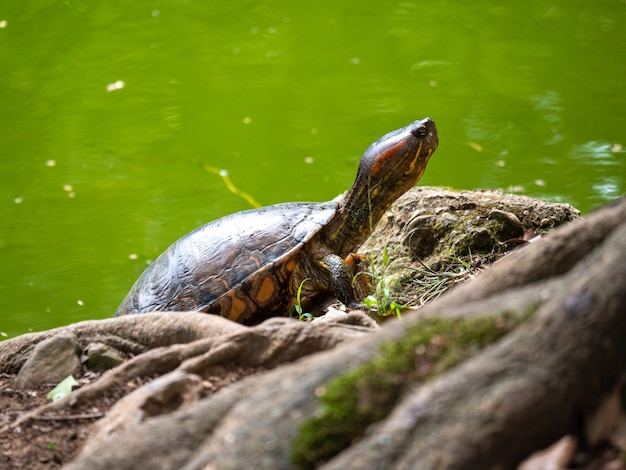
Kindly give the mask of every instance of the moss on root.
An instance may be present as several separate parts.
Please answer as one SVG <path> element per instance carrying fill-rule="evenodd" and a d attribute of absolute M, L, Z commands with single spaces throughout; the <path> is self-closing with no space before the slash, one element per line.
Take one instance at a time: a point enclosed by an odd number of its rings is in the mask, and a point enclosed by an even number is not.
<path fill-rule="evenodd" d="M 292 450 L 292 461 L 297 468 L 313 468 L 329 460 L 351 444 L 354 439 L 362 436 L 367 426 L 382 419 L 389 413 L 408 386 L 416 382 L 428 380 L 442 373 L 501 337 L 524 319 L 506 315 L 498 317 L 483 317 L 468 319 L 427 319 L 413 327 L 409 328 L 401 341 L 385 343 L 381 348 L 379 356 L 374 360 L 341 377 L 331 380 L 325 389 L 319 391 L 320 409 L 318 415 L 303 423 Z"/>

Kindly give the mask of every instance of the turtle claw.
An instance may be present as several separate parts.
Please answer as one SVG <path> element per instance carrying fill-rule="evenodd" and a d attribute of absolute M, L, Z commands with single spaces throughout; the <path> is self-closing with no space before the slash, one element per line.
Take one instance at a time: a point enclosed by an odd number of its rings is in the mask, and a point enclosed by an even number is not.
<path fill-rule="evenodd" d="M 369 311 L 369 308 L 365 305 L 359 302 L 353 301 L 352 301 L 347 304 L 346 305 L 347 308 L 351 310 L 356 310 Z"/>

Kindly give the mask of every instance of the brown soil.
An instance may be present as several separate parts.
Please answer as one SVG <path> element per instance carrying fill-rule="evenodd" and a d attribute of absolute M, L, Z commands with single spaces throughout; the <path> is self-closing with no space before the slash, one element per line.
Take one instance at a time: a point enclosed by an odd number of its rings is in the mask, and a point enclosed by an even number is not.
<path fill-rule="evenodd" d="M 16 427 L 1 437 L 2 441 L 0 452 L 0 467 L 5 468 L 58 468 L 72 457 L 85 440 L 87 427 L 93 419 L 85 418 L 77 418 L 71 419 L 65 415 L 63 420 L 40 420 L 30 423 L 27 427 Z M 0 405 L 2 412 L 1 424 L 6 424 L 14 420 L 17 415 L 46 403 L 46 395 L 52 387 L 44 387 L 34 390 L 22 391 L 14 389 L 9 386 L 8 381 L 3 378 L 3 383 L 0 389 Z"/>
<path fill-rule="evenodd" d="M 57 469 L 72 460 L 89 437 L 91 424 L 101 418 L 115 402 L 142 384 L 137 381 L 115 391 L 104 399 L 92 404 L 87 408 L 58 413 L 53 416 L 44 416 L 28 422 L 25 426 L 19 426 L 0 436 L 0 468 L 4 470 L 15 469 Z M 26 391 L 11 388 L 10 375 L 0 373 L 0 427 L 15 421 L 18 416 L 47 403 L 47 394 L 56 384 L 52 384 Z M 236 368 L 219 376 L 212 377 L 202 383 L 205 394 L 209 395 L 230 384 L 244 377 L 254 374 L 258 370 L 247 368 Z M 97 379 L 101 375 L 90 372 L 78 380 L 82 386 Z"/>

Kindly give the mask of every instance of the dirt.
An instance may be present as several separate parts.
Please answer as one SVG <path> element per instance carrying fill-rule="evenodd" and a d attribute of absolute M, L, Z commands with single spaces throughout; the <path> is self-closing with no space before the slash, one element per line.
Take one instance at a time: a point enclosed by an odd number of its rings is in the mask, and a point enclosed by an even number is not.
<path fill-rule="evenodd" d="M 0 470 L 16 469 L 27 469 L 31 470 L 60 468 L 75 457 L 89 437 L 91 424 L 101 418 L 115 402 L 140 385 L 137 380 L 110 394 L 104 399 L 92 404 L 87 408 L 58 413 L 51 416 L 43 416 L 29 422 L 25 425 L 12 428 L 7 432 L 0 435 Z M 11 376 L 4 374 L 0 375 L 0 428 L 16 420 L 20 415 L 47 403 L 47 394 L 56 384 L 51 384 L 27 391 L 17 390 L 11 386 Z M 250 368 L 235 368 L 219 376 L 215 376 L 203 382 L 203 388 L 206 396 L 214 393 L 220 389 L 258 371 Z M 100 375 L 89 371 L 78 381 L 82 386 L 96 380 Z"/>
<path fill-rule="evenodd" d="M 105 399 L 91 404 L 89 408 L 74 410 L 70 413 L 64 412 L 49 416 L 40 417 L 24 426 L 19 426 L 0 436 L 0 468 L 4 470 L 17 469 L 28 469 L 32 470 L 61 468 L 76 456 L 89 437 L 91 424 L 106 414 L 107 410 L 119 399 L 142 384 L 136 381 L 110 395 Z M 21 414 L 49 402 L 46 397 L 54 384 L 27 391 L 17 390 L 11 387 L 8 374 L 0 374 L 0 426 L 13 422 Z M 566 468 L 592 470 L 626 470 L 626 465 L 620 456 L 624 453 L 620 440 L 626 442 L 626 421 L 618 433 L 618 443 L 604 443 L 592 452 L 579 452 L 571 456 L 574 464 L 570 463 Z M 259 370 L 238 368 L 202 382 L 207 396 Z M 545 464 L 551 465 L 562 456 L 551 457 L 546 461 L 539 454 L 536 461 L 528 462 L 524 470 L 545 468 Z M 79 381 L 82 385 L 96 379 L 100 374 L 89 373 Z"/>
<path fill-rule="evenodd" d="M 97 418 L 78 418 L 70 419 L 65 415 L 62 420 L 38 420 L 23 427 L 16 427 L 1 437 L 2 443 L 0 450 L 0 468 L 26 468 L 39 469 L 59 468 L 63 463 L 69 461 L 86 439 L 88 425 Z M 22 413 L 28 411 L 46 403 L 46 396 L 51 387 L 43 387 L 34 390 L 22 391 L 11 388 L 7 377 L 3 377 L 0 392 L 0 409 L 3 409 L 0 425 L 8 424 Z"/>

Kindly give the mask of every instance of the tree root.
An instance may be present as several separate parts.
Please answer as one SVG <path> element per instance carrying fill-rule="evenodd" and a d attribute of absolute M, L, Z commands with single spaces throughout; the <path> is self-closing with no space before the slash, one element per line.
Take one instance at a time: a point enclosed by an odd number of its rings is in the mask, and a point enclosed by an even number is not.
<path fill-rule="evenodd" d="M 244 327 L 219 317 L 196 312 L 165 312 L 146 315 L 130 315 L 122 317 L 82 322 L 42 332 L 26 334 L 0 343 L 0 373 L 15 374 L 20 370 L 37 344 L 52 337 L 67 334 L 74 336 L 79 339 L 83 347 L 93 341 L 103 342 L 123 352 L 137 354 L 158 347 L 181 343 L 186 343 L 208 337 L 218 336 L 230 332 L 241 331 Z"/>
<path fill-rule="evenodd" d="M 326 462 L 325 468 L 511 468 L 531 453 L 570 433 L 592 443 L 592 418 L 607 396 L 613 394 L 624 372 L 626 312 L 626 199 L 546 237 L 505 258 L 485 274 L 400 321 L 389 321 L 379 332 L 243 380 L 217 394 L 130 426 L 105 438 L 82 454 L 66 468 L 164 468 L 241 468 L 253 461 L 258 468 L 293 468 L 295 463 L 308 469 Z M 335 412 L 325 397 L 331 390 L 362 407 L 379 399 L 358 377 L 367 378 L 367 370 L 404 344 L 425 325 L 425 317 L 480 315 L 486 305 L 493 309 L 497 298 L 505 315 L 536 313 L 530 320 L 481 353 L 425 383 L 411 373 L 419 364 L 411 362 L 396 384 L 380 387 L 382 393 L 391 385 L 402 392 L 391 411 L 379 421 L 371 421 L 364 437 L 359 438 L 367 424 L 352 427 L 352 445 L 311 459 L 303 426 L 325 414 Z M 434 335 L 429 342 L 410 345 L 407 357 L 416 362 L 423 350 L 441 346 L 442 336 Z M 233 356 L 227 350 L 207 359 L 211 366 Z M 207 371 L 198 357 L 184 373 Z M 515 293 L 515 286 L 523 286 L 524 299 Z M 547 297 L 544 280 L 552 290 Z M 320 427 L 321 437 L 330 430 Z M 527 259 L 548 267 L 532 265 Z M 536 293 L 532 302 L 526 298 Z"/>
<path fill-rule="evenodd" d="M 181 317 L 184 321 L 197 315 L 203 324 L 220 324 L 225 321 L 226 328 L 211 328 L 211 334 L 217 335 L 182 344 L 173 344 L 148 350 L 107 372 L 97 380 L 82 387 L 62 399 L 39 407 L 23 415 L 11 424 L 0 429 L 1 433 L 52 412 L 88 405 L 105 396 L 114 389 L 123 387 L 132 381 L 141 381 L 179 369 L 183 373 L 192 373 L 206 378 L 234 365 L 268 368 L 297 359 L 305 355 L 332 348 L 343 341 L 371 332 L 376 327 L 373 321 L 358 313 L 344 315 L 340 322 L 305 323 L 286 318 L 273 318 L 255 327 L 246 327 L 212 315 L 202 314 L 168 313 L 135 316 L 157 321 L 148 321 L 145 328 L 152 328 L 160 324 L 167 315 L 165 325 L 172 325 L 172 317 Z M 130 316 L 105 320 L 105 325 L 98 325 L 99 336 L 111 337 L 110 331 L 121 335 L 123 331 L 117 323 L 127 324 Z M 85 334 L 89 339 L 93 329 L 90 321 L 88 325 L 79 324 L 50 331 L 56 334 L 66 334 L 70 327 L 73 334 Z M 202 326 L 195 331 L 185 324 L 185 334 L 178 338 L 189 339 L 206 332 Z M 53 334 L 42 335 L 42 339 L 49 339 Z M 228 330 L 235 330 L 231 333 L 219 334 Z M 128 338 L 136 338 L 134 331 Z"/>
<path fill-rule="evenodd" d="M 615 229 L 604 245 L 593 253 L 566 276 L 565 288 L 558 291 L 537 313 L 534 319 L 498 344 L 454 370 L 434 383 L 411 390 L 384 421 L 371 429 L 366 437 L 323 467 L 328 469 L 373 468 L 495 468 L 512 468 L 533 451 L 551 444 L 567 434 L 579 436 L 587 443 L 596 444 L 599 437 L 592 437 L 591 418 L 604 401 L 616 388 L 624 371 L 626 319 L 623 314 L 626 309 L 626 223 Z"/>

